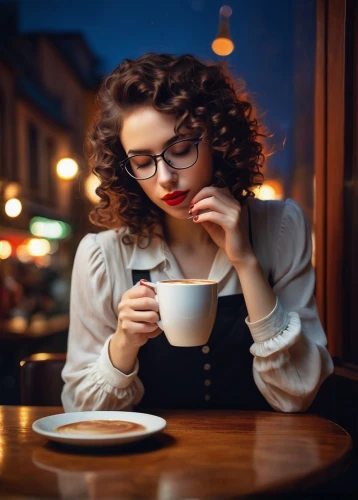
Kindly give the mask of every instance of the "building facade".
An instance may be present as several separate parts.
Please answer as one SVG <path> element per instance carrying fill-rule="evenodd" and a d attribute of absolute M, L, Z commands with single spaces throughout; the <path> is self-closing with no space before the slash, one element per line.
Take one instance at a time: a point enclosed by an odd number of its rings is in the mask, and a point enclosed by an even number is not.
<path fill-rule="evenodd" d="M 29 236 L 29 222 L 35 215 L 66 222 L 71 225 L 74 245 L 88 228 L 87 219 L 89 204 L 81 194 L 80 181 L 87 170 L 84 148 L 85 137 L 90 122 L 93 118 L 95 94 L 100 82 L 97 59 L 91 51 L 80 33 L 53 34 L 48 32 L 23 35 L 18 32 L 16 4 L 0 4 L 0 194 L 1 198 L 0 221 L 1 240 L 12 237 L 13 242 Z M 74 180 L 62 180 L 56 173 L 56 165 L 61 158 L 73 158 L 79 166 L 79 173 Z M 13 197 L 20 199 L 23 211 L 16 217 L 8 217 L 4 209 L 6 201 Z M 15 253 L 17 244 L 12 248 Z"/>

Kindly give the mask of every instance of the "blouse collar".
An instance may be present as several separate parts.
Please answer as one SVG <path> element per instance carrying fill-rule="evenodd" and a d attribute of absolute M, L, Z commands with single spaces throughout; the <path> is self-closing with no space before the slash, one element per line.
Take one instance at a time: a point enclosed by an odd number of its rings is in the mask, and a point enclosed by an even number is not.
<path fill-rule="evenodd" d="M 138 238 L 132 235 L 133 244 L 124 244 L 125 235 L 121 237 L 122 242 L 121 246 L 125 261 L 126 268 L 132 270 L 152 270 L 160 264 L 165 261 L 164 244 L 165 246 L 164 239 L 157 237 L 153 238 L 148 246 L 144 247 L 138 245 Z"/>
<path fill-rule="evenodd" d="M 167 245 L 163 239 L 158 237 L 153 238 L 148 246 L 144 248 L 138 245 L 137 237 L 133 237 L 133 244 L 124 244 L 123 239 L 126 236 L 122 234 L 121 238 L 122 242 L 121 246 L 125 263 L 127 269 L 132 270 L 147 270 L 151 271 L 161 264 L 165 263 L 164 269 L 170 279 L 183 279 L 181 272 L 175 258 Z M 232 268 L 232 264 L 228 259 L 224 251 L 220 249 L 218 249 L 209 274 L 208 279 L 220 282 L 223 280 Z"/>

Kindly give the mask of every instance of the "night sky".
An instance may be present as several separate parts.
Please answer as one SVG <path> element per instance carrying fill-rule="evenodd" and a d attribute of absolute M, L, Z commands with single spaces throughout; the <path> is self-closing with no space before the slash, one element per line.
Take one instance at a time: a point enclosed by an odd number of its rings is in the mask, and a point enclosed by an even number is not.
<path fill-rule="evenodd" d="M 217 0 L 20 0 L 20 31 L 25 32 L 48 31 L 79 31 L 83 33 L 90 47 L 102 59 L 102 73 L 109 73 L 124 57 L 135 58 L 148 52 L 192 53 L 206 60 L 221 60 L 211 51 L 211 43 L 217 34 L 220 8 L 225 2 Z M 278 142 L 288 135 L 292 124 L 293 102 L 293 84 L 292 59 L 294 47 L 294 15 L 298 0 L 232 0 L 227 2 L 233 12 L 230 21 L 231 35 L 236 49 L 226 60 L 235 76 L 243 77 L 261 112 L 265 114 L 264 122 L 276 136 Z M 280 170 L 288 160 L 289 149 L 275 157 Z"/>

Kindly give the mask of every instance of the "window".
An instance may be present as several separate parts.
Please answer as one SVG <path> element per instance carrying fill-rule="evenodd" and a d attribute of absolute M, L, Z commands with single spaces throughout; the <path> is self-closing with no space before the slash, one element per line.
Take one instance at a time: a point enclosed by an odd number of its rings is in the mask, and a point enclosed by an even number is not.
<path fill-rule="evenodd" d="M 38 191 L 40 186 L 39 169 L 39 147 L 38 149 L 39 141 L 39 136 L 37 127 L 34 124 L 30 123 L 28 127 L 28 163 L 29 169 L 28 173 L 29 177 L 29 185 L 31 190 Z"/>
<path fill-rule="evenodd" d="M 55 171 L 56 151 L 56 143 L 54 139 L 47 137 L 45 141 L 45 159 L 47 171 L 47 193 L 50 200 L 52 204 L 56 205 L 56 175 Z"/>
<path fill-rule="evenodd" d="M 358 267 L 356 261 L 358 249 L 358 175 L 357 98 L 358 10 L 353 0 L 317 0 L 317 48 L 316 71 L 315 142 L 316 184 L 316 241 L 317 301 L 322 321 L 328 337 L 328 345 L 330 352 L 336 361 L 358 366 L 358 339 L 356 329 L 356 311 L 358 300 Z"/>
<path fill-rule="evenodd" d="M 358 110 L 358 37 L 357 33 L 358 25 L 358 8 L 352 1 L 348 1 L 346 7 L 346 22 L 345 31 L 346 35 L 345 54 L 345 67 L 346 71 L 345 88 L 346 105 L 345 110 L 345 137 L 344 186 L 343 190 L 344 196 L 344 247 L 343 258 L 344 264 L 343 287 L 344 292 L 343 311 L 343 326 L 344 334 L 343 357 L 344 361 L 358 365 L 358 344 L 356 322 L 356 310 L 358 302 L 358 268 L 356 259 L 358 254 L 358 120 L 357 116 Z"/>

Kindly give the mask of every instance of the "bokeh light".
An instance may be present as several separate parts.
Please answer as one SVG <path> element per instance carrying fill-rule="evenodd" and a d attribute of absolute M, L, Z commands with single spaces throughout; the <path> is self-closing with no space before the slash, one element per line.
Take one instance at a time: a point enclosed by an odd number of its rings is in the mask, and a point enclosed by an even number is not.
<path fill-rule="evenodd" d="M 31 261 L 32 259 L 31 255 L 29 253 L 27 245 L 23 244 L 21 245 L 19 245 L 16 250 L 16 255 L 20 262 L 25 263 L 27 263 Z"/>
<path fill-rule="evenodd" d="M 0 240 L 0 259 L 4 260 L 11 256 L 11 252 L 12 254 L 12 249 L 11 245 L 8 241 L 4 240 Z"/>
<path fill-rule="evenodd" d="M 232 14 L 232 10 L 230 6 L 226 5 L 225 5 L 220 8 L 220 15 L 221 15 L 227 18 L 231 16 Z"/>
<path fill-rule="evenodd" d="M 233 51 L 234 49 L 234 45 L 231 39 L 224 37 L 220 37 L 215 39 L 212 43 L 212 49 L 217 55 L 224 56 L 230 55 Z"/>
<path fill-rule="evenodd" d="M 100 201 L 100 197 L 95 192 L 96 188 L 100 185 L 100 181 L 92 172 L 86 179 L 84 183 L 85 189 L 86 194 L 88 198 L 94 205 L 98 203 Z"/>
<path fill-rule="evenodd" d="M 6 202 L 5 207 L 5 212 L 8 216 L 13 218 L 18 216 L 21 212 L 22 210 L 22 206 L 21 201 L 15 198 L 11 198 Z"/>
<path fill-rule="evenodd" d="M 280 181 L 274 180 L 266 180 L 264 184 L 259 187 L 253 189 L 256 197 L 261 200 L 279 200 L 283 199 L 283 187 Z"/>
<path fill-rule="evenodd" d="M 5 200 L 8 200 L 12 198 L 17 198 L 20 194 L 21 189 L 19 184 L 15 182 L 11 182 L 5 186 L 4 195 Z"/>
<path fill-rule="evenodd" d="M 30 232 L 35 236 L 51 239 L 62 239 L 67 237 L 71 235 L 72 231 L 71 226 L 67 223 L 43 217 L 36 216 L 31 219 L 29 224 L 30 228 Z"/>
<path fill-rule="evenodd" d="M 28 240 L 27 244 L 29 256 L 30 255 L 34 257 L 41 257 L 47 254 L 48 254 L 51 249 L 50 244 L 46 239 L 41 239 L 33 238 Z"/>
<path fill-rule="evenodd" d="M 57 163 L 57 167 L 56 169 L 58 177 L 65 180 L 69 180 L 74 178 L 77 174 L 78 170 L 78 165 L 76 161 L 74 159 L 70 158 L 63 158 Z"/>

